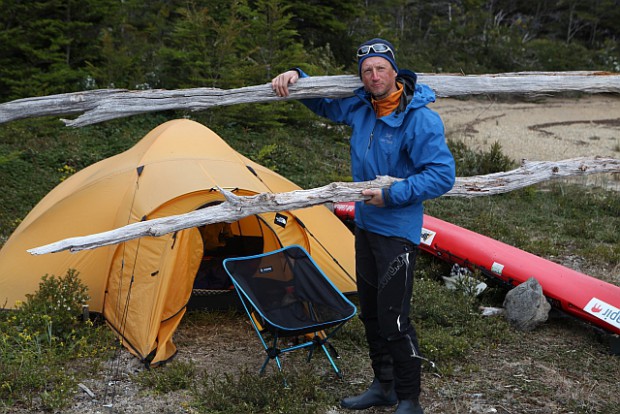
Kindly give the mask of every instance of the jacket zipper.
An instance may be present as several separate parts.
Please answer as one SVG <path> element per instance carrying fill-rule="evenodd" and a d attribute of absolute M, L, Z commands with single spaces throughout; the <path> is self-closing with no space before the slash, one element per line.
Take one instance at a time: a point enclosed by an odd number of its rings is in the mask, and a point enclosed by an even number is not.
<path fill-rule="evenodd" d="M 371 148 L 370 147 L 372 143 L 374 135 L 374 133 L 376 125 L 376 120 L 374 124 L 369 138 L 369 142 L 368 145 L 367 150 Z"/>
<path fill-rule="evenodd" d="M 364 161 L 366 161 L 374 136 L 374 132 L 376 127 L 376 121 L 375 119 L 372 130 L 370 134 L 368 144 L 365 153 L 364 157 Z M 361 220 L 363 219 L 359 218 L 360 221 L 363 221 Z"/>
<path fill-rule="evenodd" d="M 365 153 L 364 157 L 364 161 L 366 161 L 368 153 L 368 151 L 369 151 L 374 137 L 374 133 L 376 126 L 376 121 L 375 119 L 372 130 L 370 134 L 368 144 Z"/>

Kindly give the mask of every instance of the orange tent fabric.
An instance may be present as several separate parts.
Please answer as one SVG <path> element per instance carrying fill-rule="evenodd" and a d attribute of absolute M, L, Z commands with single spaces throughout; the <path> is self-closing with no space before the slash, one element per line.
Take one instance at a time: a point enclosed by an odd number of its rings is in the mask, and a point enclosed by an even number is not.
<path fill-rule="evenodd" d="M 145 237 L 123 243 L 75 253 L 63 252 L 38 256 L 27 254 L 28 249 L 71 237 L 99 233 L 140 221 L 189 212 L 224 199 L 216 188 L 228 189 L 239 195 L 253 195 L 265 192 L 284 192 L 300 189 L 297 185 L 241 155 L 207 127 L 190 120 L 180 119 L 167 122 L 154 129 L 129 150 L 83 169 L 60 184 L 37 204 L 11 236 L 0 252 L 0 303 L 10 308 L 36 290 L 44 274 L 64 275 L 68 269 L 76 269 L 89 290 L 91 311 L 102 313 L 128 349 L 146 363 L 155 364 L 165 361 L 177 353 L 172 337 L 183 316 L 203 254 L 203 242 L 199 230 L 192 228 L 159 237 Z M 262 253 L 292 244 L 298 244 L 306 248 L 335 285 L 345 293 L 355 292 L 353 236 L 334 214 L 322 205 L 309 208 L 279 213 L 287 218 L 285 227 L 275 223 L 275 213 L 267 213 L 243 219 L 231 225 L 233 236 L 260 239 Z"/>

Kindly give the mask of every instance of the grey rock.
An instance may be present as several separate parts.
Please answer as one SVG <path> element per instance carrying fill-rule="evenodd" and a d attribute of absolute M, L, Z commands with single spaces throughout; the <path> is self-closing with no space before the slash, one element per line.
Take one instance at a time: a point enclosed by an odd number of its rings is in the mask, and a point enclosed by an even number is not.
<path fill-rule="evenodd" d="M 508 292 L 503 303 L 507 320 L 518 329 L 528 331 L 535 329 L 540 324 L 546 321 L 551 307 L 544 295 L 542 288 L 537 280 L 533 276 L 526 281 Z"/>

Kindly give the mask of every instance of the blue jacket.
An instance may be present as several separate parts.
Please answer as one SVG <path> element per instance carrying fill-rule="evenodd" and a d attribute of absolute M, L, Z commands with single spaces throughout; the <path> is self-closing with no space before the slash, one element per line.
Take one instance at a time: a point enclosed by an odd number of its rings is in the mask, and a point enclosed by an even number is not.
<path fill-rule="evenodd" d="M 408 97 L 399 109 L 384 117 L 377 118 L 368 93 L 362 88 L 357 89 L 354 96 L 340 99 L 319 98 L 301 100 L 303 104 L 317 114 L 351 127 L 350 150 L 353 181 L 370 181 L 381 175 L 404 178 L 383 191 L 386 206 L 380 208 L 360 202 L 356 203 L 355 222 L 362 229 L 389 237 L 401 237 L 419 245 L 423 218 L 423 201 L 440 196 L 451 189 L 455 180 L 455 163 L 446 143 L 443 123 L 437 113 L 426 106 L 435 101 L 435 93 L 426 85 L 416 84 L 416 76 L 412 71 L 400 70 L 397 80 L 405 84 L 404 94 Z M 299 70 L 301 77 L 308 77 L 305 73 Z"/>

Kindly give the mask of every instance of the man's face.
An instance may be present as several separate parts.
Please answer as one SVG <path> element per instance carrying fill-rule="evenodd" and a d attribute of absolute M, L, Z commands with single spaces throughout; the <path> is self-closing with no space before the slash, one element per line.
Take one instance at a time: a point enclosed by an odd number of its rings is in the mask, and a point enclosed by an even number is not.
<path fill-rule="evenodd" d="M 396 83 L 396 78 L 397 74 L 388 60 L 378 56 L 374 56 L 365 59 L 362 63 L 361 72 L 362 81 L 366 90 L 376 99 L 382 99 L 388 96 L 397 90 Z"/>

